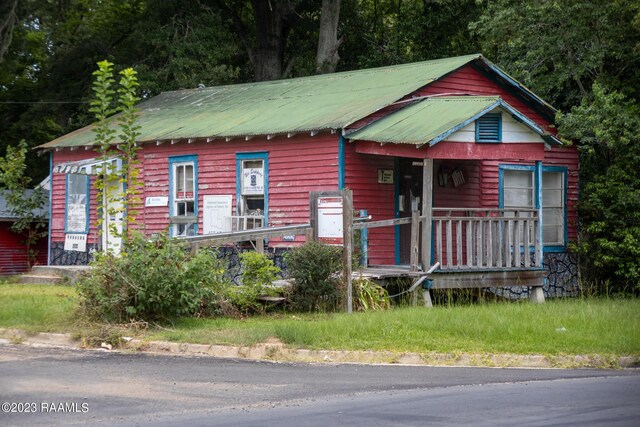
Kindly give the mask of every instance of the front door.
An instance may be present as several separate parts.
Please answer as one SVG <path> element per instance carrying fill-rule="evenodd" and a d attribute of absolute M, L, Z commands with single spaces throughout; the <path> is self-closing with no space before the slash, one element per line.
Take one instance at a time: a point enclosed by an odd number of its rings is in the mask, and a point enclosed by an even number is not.
<path fill-rule="evenodd" d="M 399 168 L 398 209 L 400 218 L 411 217 L 414 210 L 421 211 L 422 185 L 422 161 L 404 158 L 399 160 L 398 166 Z M 399 225 L 399 264 L 409 264 L 411 255 L 411 224 Z"/>

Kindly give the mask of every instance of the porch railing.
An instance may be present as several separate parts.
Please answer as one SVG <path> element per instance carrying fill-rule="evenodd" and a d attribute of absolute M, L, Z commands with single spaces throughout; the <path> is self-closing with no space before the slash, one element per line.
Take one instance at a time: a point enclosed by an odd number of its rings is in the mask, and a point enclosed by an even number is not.
<path fill-rule="evenodd" d="M 520 269 L 541 267 L 540 250 L 539 221 L 537 209 L 478 209 L 456 208 L 433 208 L 434 259 L 440 262 L 442 270 Z"/>

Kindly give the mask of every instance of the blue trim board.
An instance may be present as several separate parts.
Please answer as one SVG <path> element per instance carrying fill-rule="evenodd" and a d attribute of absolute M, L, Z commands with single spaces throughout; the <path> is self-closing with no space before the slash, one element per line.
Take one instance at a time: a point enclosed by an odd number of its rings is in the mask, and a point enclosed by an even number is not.
<path fill-rule="evenodd" d="M 268 226 L 268 202 L 269 196 L 268 192 L 269 186 L 269 175 L 268 152 L 260 151 L 262 152 L 250 152 L 236 153 L 236 214 L 238 214 L 238 202 L 241 197 L 241 180 L 242 160 L 262 160 L 264 165 L 264 226 Z"/>
<path fill-rule="evenodd" d="M 52 207 L 53 169 L 53 150 L 51 150 L 49 154 L 49 193 L 48 198 L 49 202 L 48 213 L 49 216 L 48 221 L 48 234 L 47 238 L 48 242 L 47 253 L 47 265 L 51 265 L 51 245 L 52 215 Z M 65 223 L 66 221 L 66 205 L 65 207 Z"/>
<path fill-rule="evenodd" d="M 65 233 L 76 234 L 89 234 L 90 220 L 90 181 L 89 176 L 80 174 L 66 174 L 65 193 L 65 223 L 64 225 Z M 68 208 L 69 186 L 69 179 L 71 175 L 85 178 L 86 188 L 85 192 L 86 196 L 86 204 L 85 208 L 86 214 L 86 223 L 84 231 L 68 231 Z"/>
<path fill-rule="evenodd" d="M 169 157 L 169 200 L 169 215 L 174 216 L 174 197 L 173 174 L 174 165 L 178 163 L 193 163 L 194 169 L 194 213 L 197 218 L 198 216 L 198 155 L 185 155 L 181 156 L 177 156 Z M 198 233 L 198 222 L 196 222 L 194 232 L 196 236 Z M 171 235 L 174 235 L 173 225 L 171 228 Z"/>
<path fill-rule="evenodd" d="M 544 250 L 543 229 L 544 224 L 543 211 L 542 204 L 543 206 L 542 191 L 543 182 L 542 179 L 542 161 L 536 161 L 535 166 L 535 206 L 538 211 L 539 226 L 538 229 L 538 237 L 540 244 L 541 242 L 540 249 L 539 258 L 542 262 Z"/>
<path fill-rule="evenodd" d="M 345 139 L 340 130 L 338 141 L 338 189 L 341 190 L 345 188 Z"/>
<path fill-rule="evenodd" d="M 518 170 L 534 172 L 536 197 L 535 198 L 535 208 L 539 210 L 539 214 L 542 222 L 542 174 L 546 172 L 554 172 L 563 173 L 563 190 L 564 210 L 563 215 L 564 219 L 563 223 L 564 239 L 565 245 L 543 245 L 543 252 L 566 252 L 568 241 L 568 221 L 567 217 L 568 213 L 568 167 L 564 166 L 544 166 L 541 161 L 537 161 L 535 166 L 523 165 L 515 165 L 503 164 L 499 165 L 499 208 L 504 208 L 504 170 Z M 540 238 L 542 242 L 542 227 L 540 227 Z"/>
<path fill-rule="evenodd" d="M 366 267 L 368 264 L 368 229 L 364 227 L 361 231 L 361 246 L 362 256 L 361 261 L 362 261 L 361 265 Z M 360 210 L 358 215 L 362 218 L 368 216 L 368 210 Z"/>

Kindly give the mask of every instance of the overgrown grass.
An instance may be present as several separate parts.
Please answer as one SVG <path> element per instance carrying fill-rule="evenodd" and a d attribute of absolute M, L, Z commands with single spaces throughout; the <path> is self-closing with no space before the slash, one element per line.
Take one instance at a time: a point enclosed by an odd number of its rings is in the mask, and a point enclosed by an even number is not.
<path fill-rule="evenodd" d="M 77 305 L 75 289 L 68 286 L 12 284 L 0 283 L 0 327 L 21 329 L 31 332 L 70 332 L 74 323 L 74 317 Z"/>
<path fill-rule="evenodd" d="M 171 326 L 155 327 L 145 331 L 122 332 L 148 340 L 163 340 L 210 344 L 251 345 L 275 336 L 289 346 L 314 349 L 379 350 L 458 353 L 462 352 L 536 354 L 558 355 L 565 354 L 640 355 L 640 299 L 611 299 L 585 298 L 581 299 L 549 300 L 544 305 L 535 305 L 528 302 L 491 303 L 453 306 L 437 306 L 430 310 L 422 307 L 393 309 L 386 311 L 346 314 L 304 314 L 282 313 L 244 319 L 182 319 Z M 82 320 L 75 319 L 76 305 L 74 288 L 64 286 L 12 285 L 0 284 L 0 327 L 25 329 L 29 331 L 74 332 L 88 327 Z"/>
<path fill-rule="evenodd" d="M 640 301 L 633 299 L 608 300 L 598 299 L 573 299 L 568 300 L 552 300 L 543 305 L 536 305 L 525 302 L 496 303 L 449 307 L 436 307 L 430 310 L 418 307 L 366 313 L 323 315 L 275 315 L 244 320 L 223 320 L 189 319 L 176 324 L 175 329 L 156 332 L 152 338 L 203 343 L 218 343 L 246 345 L 261 341 L 272 335 L 291 346 L 318 349 L 384 350 L 422 352 L 489 352 L 531 354 L 615 354 L 640 355 Z"/>

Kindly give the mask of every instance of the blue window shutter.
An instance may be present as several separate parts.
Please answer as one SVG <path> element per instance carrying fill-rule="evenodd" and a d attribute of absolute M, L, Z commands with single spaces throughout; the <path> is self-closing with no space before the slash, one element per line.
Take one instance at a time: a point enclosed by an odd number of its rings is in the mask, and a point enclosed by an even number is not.
<path fill-rule="evenodd" d="M 501 137 L 502 125 L 501 114 L 498 113 L 494 114 L 486 114 L 476 120 L 476 142 L 501 142 Z"/>

